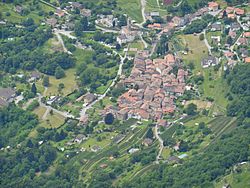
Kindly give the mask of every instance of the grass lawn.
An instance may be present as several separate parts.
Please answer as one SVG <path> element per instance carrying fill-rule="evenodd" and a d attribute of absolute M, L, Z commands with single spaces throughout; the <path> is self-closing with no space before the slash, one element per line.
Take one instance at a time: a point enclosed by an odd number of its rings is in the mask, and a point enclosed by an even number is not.
<path fill-rule="evenodd" d="M 38 118 L 41 119 L 42 119 L 42 117 L 46 111 L 46 108 L 44 107 L 39 106 L 39 107 L 34 110 L 33 112 L 37 115 L 38 115 Z"/>
<path fill-rule="evenodd" d="M 43 11 L 46 13 L 50 12 L 55 10 L 53 8 L 39 2 L 40 8 L 39 10 L 30 11 L 30 12 L 28 15 L 24 16 L 20 15 L 19 13 L 15 12 L 15 8 L 13 4 L 0 3 L 0 11 L 2 14 L 4 19 L 6 19 L 11 22 L 15 23 L 19 23 L 23 21 L 24 19 L 29 18 L 29 17 L 34 19 L 35 23 L 40 23 L 44 18 L 43 16 L 39 16 L 38 13 L 39 11 Z M 21 5 L 25 8 L 29 8 L 28 2 L 29 3 L 33 2 L 31 1 L 27 1 Z M 8 12 L 10 13 L 10 16 L 6 16 L 7 11 Z"/>
<path fill-rule="evenodd" d="M 106 133 L 101 133 L 97 135 L 94 137 L 90 138 L 82 144 L 81 143 L 81 147 L 83 147 L 90 151 L 92 146 L 100 146 L 102 149 L 108 146 L 111 142 L 112 141 L 111 138 L 112 137 L 116 135 L 116 133 L 112 132 L 109 133 L 105 132 Z M 97 141 L 97 137 L 100 137 L 101 139 L 101 141 Z"/>
<path fill-rule="evenodd" d="M 46 118 L 47 120 L 41 122 L 40 126 L 42 126 L 46 128 L 59 128 L 64 122 L 65 118 L 61 115 L 54 112 L 54 114 L 52 115 L 48 114 L 48 116 Z"/>
<path fill-rule="evenodd" d="M 189 48 L 189 51 L 187 55 L 185 55 L 181 54 L 181 55 L 183 59 L 184 63 L 188 63 L 193 62 L 196 68 L 192 71 L 194 75 L 201 74 L 204 76 L 204 83 L 200 86 L 200 90 L 203 94 L 203 100 L 207 97 L 211 97 L 213 98 L 215 103 L 224 108 L 225 108 L 227 104 L 227 100 L 225 96 L 228 90 L 227 85 L 222 77 L 223 72 L 222 68 L 218 71 L 214 71 L 213 67 L 209 68 L 203 69 L 201 65 L 201 61 L 203 58 L 208 56 L 208 50 L 204 42 L 199 40 L 199 36 L 189 35 L 180 35 L 176 38 L 179 38 L 181 44 L 185 47 Z"/>
<path fill-rule="evenodd" d="M 183 61 L 186 63 L 193 62 L 195 65 L 195 70 L 194 72 L 195 74 L 201 71 L 202 70 L 201 61 L 203 58 L 208 56 L 208 50 L 203 41 L 200 41 L 199 36 L 195 36 L 191 34 L 192 35 L 180 35 L 176 38 L 182 41 L 181 43 L 186 47 L 190 50 L 189 51 L 187 55 L 182 55 Z"/>
<path fill-rule="evenodd" d="M 143 50 L 144 48 L 144 44 L 140 41 L 135 41 L 131 43 L 129 47 L 130 48 L 137 48 L 139 50 Z"/>
<path fill-rule="evenodd" d="M 140 0 L 129 0 L 125 1 L 123 0 L 119 0 L 117 1 L 118 7 L 120 7 L 121 8 L 123 13 L 126 14 L 134 20 L 138 22 L 139 23 L 141 23 L 143 20 L 141 13 L 141 5 Z"/>
<path fill-rule="evenodd" d="M 170 158 L 170 154 L 171 150 L 170 148 L 164 148 L 161 155 L 162 156 L 164 160 L 168 159 L 169 156 Z"/>
<path fill-rule="evenodd" d="M 71 93 L 77 88 L 77 84 L 75 78 L 75 68 L 73 68 L 65 71 L 65 77 L 60 79 L 57 79 L 53 76 L 49 76 L 50 87 L 49 85 L 47 92 L 46 91 L 45 96 L 51 96 L 58 95 L 58 87 L 60 83 L 63 83 L 65 87 L 62 90 L 62 95 L 66 96 L 67 95 Z M 40 81 L 37 83 L 41 82 L 43 81 Z"/>
<path fill-rule="evenodd" d="M 212 119 L 213 121 L 213 118 L 205 116 L 198 116 L 198 117 L 189 121 L 184 124 L 186 126 L 192 127 L 194 126 L 198 127 L 194 124 L 202 122 L 207 123 L 211 121 Z"/>
<path fill-rule="evenodd" d="M 209 109 L 211 107 L 212 103 L 207 101 L 197 100 L 189 100 L 191 101 L 187 101 L 185 105 L 185 107 L 189 104 L 191 103 L 196 104 L 198 109 Z"/>
<path fill-rule="evenodd" d="M 157 0 L 147 0 L 146 7 L 146 12 L 153 12 L 155 11 L 160 13 L 160 16 L 163 16 L 167 14 L 167 10 L 166 9 L 162 9 L 161 7 L 161 3 L 159 0 L 159 5 L 158 7 Z"/>

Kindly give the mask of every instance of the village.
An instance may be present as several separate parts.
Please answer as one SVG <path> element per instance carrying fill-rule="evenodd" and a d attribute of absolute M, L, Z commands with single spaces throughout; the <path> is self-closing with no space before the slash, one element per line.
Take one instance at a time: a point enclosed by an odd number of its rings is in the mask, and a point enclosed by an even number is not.
<path fill-rule="evenodd" d="M 51 10 L 39 22 L 38 26 L 51 29 L 52 37 L 45 43 L 48 53 L 65 53 L 70 57 L 74 57 L 75 66 L 64 70 L 65 74 L 62 78 L 57 78 L 53 75 L 47 75 L 36 70 L 17 70 L 16 74 L 7 73 L 0 87 L 0 107 L 7 107 L 14 104 L 37 115 L 39 122 L 38 128 L 33 128 L 28 137 L 33 138 L 39 137 L 38 146 L 51 141 L 57 149 L 68 161 L 76 156 L 83 155 L 81 173 L 91 172 L 85 176 L 86 181 L 90 180 L 96 169 L 109 170 L 116 160 L 124 162 L 135 160 L 134 164 L 140 163 L 137 168 L 142 171 L 149 167 L 163 163 L 171 165 L 180 165 L 186 160 L 205 149 L 224 132 L 236 126 L 236 118 L 226 116 L 226 110 L 230 96 L 222 76 L 239 64 L 250 63 L 250 19 L 249 4 L 238 6 L 232 6 L 215 1 L 208 2 L 205 6 L 192 13 L 183 15 L 167 14 L 160 9 L 147 9 L 142 11 L 142 23 L 121 11 L 98 12 L 90 7 L 78 2 L 69 2 L 60 7 L 55 4 L 41 1 L 42 6 L 49 6 Z M 58 142 L 52 141 L 41 135 L 40 129 L 50 132 L 62 130 L 68 133 L 66 137 Z M 11 14 L 23 15 L 26 9 L 25 5 L 15 5 Z M 138 171 L 133 166 L 130 177 L 135 178 Z M 0 26 L 8 25 L 8 19 L 0 20 Z M 172 1 L 162 1 L 162 6 L 170 6 Z M 12 28 L 24 28 L 19 24 L 13 24 Z M 15 37 L 11 36 L 4 41 L 15 41 Z M 88 74 L 95 79 L 87 82 Z M 85 75 L 80 74 L 86 70 L 91 70 Z M 137 153 L 143 160 L 136 159 Z M 176 7 L 181 6 L 181 1 Z M 147 151 L 151 158 L 147 157 Z"/>

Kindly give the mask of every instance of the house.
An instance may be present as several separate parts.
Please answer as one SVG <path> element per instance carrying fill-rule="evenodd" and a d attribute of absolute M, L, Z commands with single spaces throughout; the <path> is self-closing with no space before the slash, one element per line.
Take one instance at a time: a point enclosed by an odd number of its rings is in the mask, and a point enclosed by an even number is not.
<path fill-rule="evenodd" d="M 224 51 L 224 55 L 228 58 L 230 58 L 234 56 L 234 53 L 230 51 L 226 51 L 225 53 Z"/>
<path fill-rule="evenodd" d="M 245 32 L 243 35 L 244 37 L 249 38 L 250 38 L 250 32 Z"/>
<path fill-rule="evenodd" d="M 160 13 L 158 12 L 150 12 L 150 16 L 153 17 L 160 16 Z"/>
<path fill-rule="evenodd" d="M 212 42 L 212 44 L 216 44 L 216 45 L 220 44 L 220 36 L 211 36 Z"/>
<path fill-rule="evenodd" d="M 232 39 L 236 38 L 237 34 L 235 31 L 230 30 L 228 35 L 232 38 L 234 38 Z"/>
<path fill-rule="evenodd" d="M 167 127 L 168 126 L 168 122 L 167 121 L 163 119 L 160 119 L 157 121 L 157 125 L 160 126 Z"/>
<path fill-rule="evenodd" d="M 161 24 L 157 23 L 152 23 L 154 24 L 149 24 L 147 27 L 151 29 L 155 29 L 158 30 L 162 29 L 162 28 Z"/>
<path fill-rule="evenodd" d="M 241 27 L 239 23 L 238 22 L 234 22 L 232 23 L 231 23 L 230 27 L 232 31 L 237 31 L 241 29 Z"/>
<path fill-rule="evenodd" d="M 91 103 L 96 99 L 96 96 L 95 95 L 91 93 L 87 93 L 83 98 L 84 98 L 84 103 L 90 104 Z"/>
<path fill-rule="evenodd" d="M 215 2 L 208 2 L 208 7 L 210 11 L 217 11 L 219 8 L 219 4 Z"/>
<path fill-rule="evenodd" d="M 33 82 L 39 80 L 41 78 L 41 74 L 38 72 L 37 71 L 33 71 L 30 75 L 30 77 L 28 81 L 31 82 Z"/>
<path fill-rule="evenodd" d="M 226 13 L 229 14 L 234 12 L 234 7 L 227 7 L 226 9 Z"/>
<path fill-rule="evenodd" d="M 245 58 L 248 57 L 249 53 L 248 49 L 244 48 L 240 48 L 239 50 L 241 57 Z"/>
<path fill-rule="evenodd" d="M 58 96 L 50 96 L 48 100 L 47 99 L 47 104 L 50 105 L 51 105 L 57 101 L 60 97 Z"/>
<path fill-rule="evenodd" d="M 181 163 L 181 161 L 178 157 L 174 156 L 171 156 L 167 159 L 168 163 L 175 164 Z"/>
<path fill-rule="evenodd" d="M 91 10 L 89 9 L 81 9 L 80 12 L 80 14 L 86 17 L 90 17 L 91 15 Z M 113 25 L 112 24 L 112 26 L 113 26 Z"/>
<path fill-rule="evenodd" d="M 55 27 L 57 23 L 57 19 L 55 18 L 50 18 L 46 20 L 46 23 L 52 27 Z"/>
<path fill-rule="evenodd" d="M 241 16 L 245 14 L 245 13 L 244 9 L 236 8 L 235 9 L 235 14 Z"/>
<path fill-rule="evenodd" d="M 231 19 L 235 19 L 235 14 L 231 13 L 232 14 L 228 14 L 228 18 Z"/>
<path fill-rule="evenodd" d="M 81 115 L 80 120 L 81 124 L 84 125 L 88 124 L 88 115 L 86 114 L 82 116 Z"/>
<path fill-rule="evenodd" d="M 172 22 L 176 25 L 174 26 L 179 26 L 181 23 L 181 18 L 176 16 L 172 18 Z"/>
<path fill-rule="evenodd" d="M 246 38 L 239 38 L 237 42 L 237 44 L 238 46 L 243 45 L 247 45 L 248 42 Z"/>
<path fill-rule="evenodd" d="M 116 21 L 116 20 L 113 15 L 99 15 L 99 19 L 98 19 L 94 22 L 97 24 L 99 24 L 109 28 L 113 27 L 113 22 Z"/>
<path fill-rule="evenodd" d="M 181 154 L 181 155 L 177 157 L 180 159 L 182 159 L 188 157 L 188 155 L 186 154 Z"/>
<path fill-rule="evenodd" d="M 56 15 L 60 18 L 64 16 L 65 14 L 65 12 L 64 11 L 60 9 L 56 9 L 55 14 Z"/>
<path fill-rule="evenodd" d="M 127 38 L 125 34 L 122 34 L 117 37 L 117 42 L 121 45 L 127 43 Z"/>
<path fill-rule="evenodd" d="M 203 59 L 201 62 L 201 64 L 203 68 L 207 68 L 211 66 L 214 66 L 218 64 L 217 59 L 213 56 L 208 56 L 208 57 Z"/>
<path fill-rule="evenodd" d="M 211 31 L 221 31 L 222 27 L 221 23 L 219 22 L 215 22 L 217 23 L 213 23 L 211 26 Z"/>
<path fill-rule="evenodd" d="M 101 150 L 101 147 L 96 145 L 94 145 L 93 147 L 92 145 L 91 151 L 93 152 L 97 152 Z"/>
<path fill-rule="evenodd" d="M 72 8 L 76 8 L 80 9 L 84 7 L 83 6 L 81 3 L 77 2 L 70 2 L 70 3 L 72 7 Z"/>
<path fill-rule="evenodd" d="M 144 145 L 148 147 L 148 146 L 152 145 L 153 141 L 153 140 L 149 138 L 145 138 L 142 143 Z"/>
<path fill-rule="evenodd" d="M 24 8 L 22 6 L 18 5 L 16 5 L 15 8 L 15 12 L 19 13 L 20 14 L 23 12 Z"/>
<path fill-rule="evenodd" d="M 0 88 L 0 95 L 1 103 L 4 105 L 9 104 L 7 103 L 13 102 L 14 99 L 16 95 L 15 90 L 11 88 Z"/>
<path fill-rule="evenodd" d="M 131 154 L 132 154 L 140 150 L 138 149 L 140 148 L 132 148 L 128 151 L 130 155 Z"/>
<path fill-rule="evenodd" d="M 74 142 L 78 143 L 79 144 L 83 141 L 87 139 L 87 137 L 85 135 L 81 134 L 79 134 L 79 136 L 78 134 L 74 140 Z"/>
<path fill-rule="evenodd" d="M 244 59 L 245 63 L 250 63 L 250 57 L 247 57 Z"/>

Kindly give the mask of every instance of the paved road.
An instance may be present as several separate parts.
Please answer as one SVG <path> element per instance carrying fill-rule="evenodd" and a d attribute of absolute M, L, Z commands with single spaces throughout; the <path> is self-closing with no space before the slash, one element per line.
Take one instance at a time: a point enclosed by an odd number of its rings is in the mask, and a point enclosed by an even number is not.
<path fill-rule="evenodd" d="M 119 77 L 121 76 L 122 72 L 122 68 L 125 58 L 126 60 L 127 54 L 127 52 L 123 58 L 120 54 L 120 56 L 121 60 L 119 65 L 119 69 L 118 70 L 117 75 L 112 81 L 112 82 L 105 92 L 101 95 L 98 96 L 96 100 L 91 103 L 87 106 L 83 106 L 82 110 L 80 112 L 80 117 L 84 116 L 85 115 L 87 110 L 91 109 L 93 106 L 94 105 L 105 97 L 106 97 L 107 94 L 116 83 Z"/>
<path fill-rule="evenodd" d="M 160 145 L 158 155 L 157 155 L 155 163 L 158 164 L 159 164 L 159 159 L 160 161 L 161 156 L 164 146 L 162 138 L 159 136 L 159 130 L 158 132 L 159 127 L 160 126 L 156 125 L 154 131 L 156 139 L 159 141 Z"/>
<path fill-rule="evenodd" d="M 73 54 L 71 52 L 66 49 L 68 48 L 66 48 L 63 40 L 59 32 L 54 32 L 58 40 L 61 44 L 63 48 L 63 51 L 69 54 Z"/>
<path fill-rule="evenodd" d="M 42 118 L 42 119 L 46 119 L 47 116 L 50 111 L 52 110 L 57 113 L 61 115 L 66 118 L 75 118 L 75 117 L 67 112 L 63 112 L 56 109 L 50 106 L 45 104 L 41 101 L 42 97 L 42 95 L 40 94 L 38 94 L 38 101 L 40 106 L 46 108 L 46 111 Z"/>
<path fill-rule="evenodd" d="M 206 46 L 208 49 L 209 55 L 213 54 L 211 52 L 212 47 L 209 45 L 209 44 L 207 40 L 206 33 L 206 29 L 204 29 L 202 33 L 204 34 L 204 42 Z"/>
<path fill-rule="evenodd" d="M 142 42 L 143 42 L 144 46 L 145 49 L 146 47 L 147 49 L 148 45 L 144 39 L 143 40 L 142 33 L 139 34 L 139 35 Z"/>

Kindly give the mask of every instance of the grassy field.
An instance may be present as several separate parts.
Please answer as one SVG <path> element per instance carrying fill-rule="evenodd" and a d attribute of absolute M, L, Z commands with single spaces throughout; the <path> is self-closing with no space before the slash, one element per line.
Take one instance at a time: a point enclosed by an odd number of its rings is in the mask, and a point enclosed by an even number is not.
<path fill-rule="evenodd" d="M 161 2 L 159 0 L 159 5 L 158 7 L 157 0 L 147 0 L 146 3 L 147 1 L 146 6 L 146 12 L 151 12 L 155 11 L 160 13 L 160 16 L 163 16 L 167 14 L 167 10 L 162 8 L 161 6 Z"/>
<path fill-rule="evenodd" d="M 50 85 L 47 90 L 45 94 L 45 96 L 54 96 L 59 94 L 58 89 L 59 84 L 62 83 L 63 83 L 65 87 L 62 90 L 61 94 L 65 96 L 71 93 L 77 88 L 77 84 L 75 78 L 75 68 L 73 68 L 65 71 L 65 77 L 60 79 L 57 79 L 53 76 L 49 76 L 49 79 Z M 43 81 L 40 81 L 37 83 L 41 82 Z"/>
<path fill-rule="evenodd" d="M 65 118 L 61 115 L 54 112 L 53 115 L 48 114 L 46 118 L 46 120 L 42 121 L 40 125 L 41 126 L 47 128 L 59 128 L 64 122 Z"/>
<path fill-rule="evenodd" d="M 39 3 L 40 7 L 40 10 L 31 11 L 28 15 L 24 16 L 20 15 L 19 13 L 15 12 L 15 8 L 13 4 L 0 3 L 0 11 L 2 14 L 4 19 L 6 19 L 11 22 L 15 23 L 19 23 L 23 21 L 24 19 L 29 18 L 27 17 L 33 18 L 36 23 L 40 23 L 44 18 L 43 16 L 39 16 L 38 13 L 38 12 L 42 10 L 43 11 L 46 13 L 50 12 L 51 11 L 55 11 L 53 8 L 48 6 L 41 3 Z M 33 1 L 27 1 L 21 5 L 25 8 L 29 7 L 29 5 L 27 5 Z M 10 16 L 7 16 L 6 13 L 9 12 L 10 14 Z"/>
<path fill-rule="evenodd" d="M 208 50 L 204 42 L 199 40 L 199 36 L 189 35 L 180 35 L 175 38 L 181 40 L 178 44 L 185 48 L 188 48 L 189 50 L 187 55 L 180 54 L 183 59 L 184 63 L 189 64 L 187 63 L 193 62 L 196 68 L 192 71 L 194 75 L 201 74 L 204 76 L 204 83 L 200 86 L 200 90 L 203 95 L 203 99 L 207 98 L 208 97 L 212 97 L 217 105 L 221 106 L 225 108 L 227 104 L 227 100 L 225 96 L 228 90 L 227 85 L 222 77 L 223 72 L 222 68 L 215 72 L 213 68 L 209 68 L 203 69 L 201 65 L 201 60 L 206 57 L 208 57 Z"/>
<path fill-rule="evenodd" d="M 141 7 L 140 0 L 128 0 L 126 1 L 122 0 L 118 0 L 117 3 L 118 3 L 118 7 L 120 7 L 121 8 L 123 13 L 126 14 L 134 20 L 139 23 L 141 23 L 143 20 L 141 13 Z"/>
<path fill-rule="evenodd" d="M 194 73 L 196 74 L 202 70 L 201 63 L 201 61 L 203 58 L 208 56 L 208 50 L 204 42 L 199 40 L 199 36 L 189 35 L 180 35 L 176 38 L 180 40 L 181 40 L 181 44 L 183 44 L 183 46 L 189 49 L 189 51 L 187 55 L 182 55 L 183 61 L 186 63 L 193 62 L 195 65 L 195 69 Z"/>
<path fill-rule="evenodd" d="M 39 106 L 39 107 L 34 110 L 33 112 L 37 115 L 39 119 L 42 119 L 42 117 L 46 111 L 46 108 L 44 107 Z"/>

